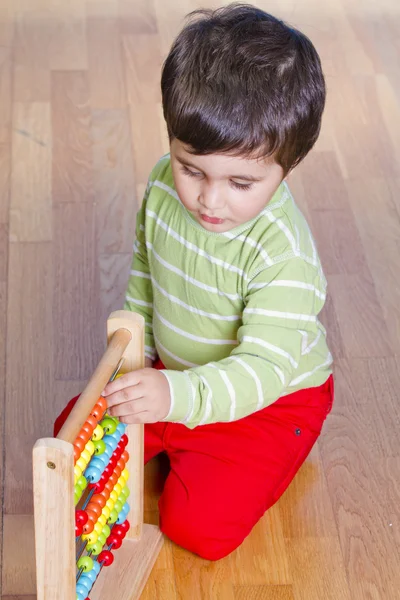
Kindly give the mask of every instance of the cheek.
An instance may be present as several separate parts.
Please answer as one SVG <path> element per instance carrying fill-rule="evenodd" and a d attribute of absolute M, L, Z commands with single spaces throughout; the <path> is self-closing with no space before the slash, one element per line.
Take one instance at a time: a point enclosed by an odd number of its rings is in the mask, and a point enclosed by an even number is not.
<path fill-rule="evenodd" d="M 195 182 L 191 182 L 188 177 L 179 173 L 173 173 L 174 179 L 175 188 L 180 199 L 186 208 L 190 208 L 195 204 L 196 198 L 196 186 Z"/>

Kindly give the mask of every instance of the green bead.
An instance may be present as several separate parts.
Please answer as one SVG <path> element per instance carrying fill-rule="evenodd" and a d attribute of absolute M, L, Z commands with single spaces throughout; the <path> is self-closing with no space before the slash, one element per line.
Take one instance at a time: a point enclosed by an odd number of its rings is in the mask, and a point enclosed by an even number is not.
<path fill-rule="evenodd" d="M 82 569 L 84 573 L 85 572 L 91 571 L 93 567 L 93 560 L 91 557 L 87 556 L 83 556 L 78 560 L 77 565 L 78 569 Z"/>
<path fill-rule="evenodd" d="M 106 449 L 106 445 L 104 441 L 102 439 L 100 440 L 94 440 L 93 443 L 95 447 L 94 455 L 99 455 L 104 453 Z"/>
<path fill-rule="evenodd" d="M 125 486 L 122 491 L 121 494 L 125 500 L 130 496 L 130 491 L 128 487 L 126 486 Z"/>
<path fill-rule="evenodd" d="M 107 537 L 105 534 L 101 533 L 98 537 L 98 543 L 101 543 L 102 547 L 103 547 L 106 542 Z"/>
<path fill-rule="evenodd" d="M 87 552 L 90 553 L 95 556 L 99 555 L 103 548 L 103 544 L 98 539 L 96 543 L 92 544 L 88 544 L 86 547 Z"/>
<path fill-rule="evenodd" d="M 82 496 L 80 489 L 79 492 L 76 492 L 75 490 L 74 497 L 74 505 L 76 506 L 78 503 L 81 497 L 81 494 Z"/>
<path fill-rule="evenodd" d="M 100 424 L 103 428 L 106 434 L 112 434 L 116 431 L 117 427 L 117 423 L 112 419 L 109 417 L 107 417 L 101 421 Z"/>
<path fill-rule="evenodd" d="M 119 515 L 115 508 L 111 511 L 110 516 L 107 522 L 107 523 L 112 524 L 114 524 L 117 520 Z"/>
<path fill-rule="evenodd" d="M 102 533 L 101 535 L 105 535 L 107 539 L 111 533 L 111 531 L 110 527 L 107 525 L 106 524 L 103 528 Z"/>
<path fill-rule="evenodd" d="M 77 481 L 76 486 L 77 486 L 83 491 L 85 490 L 88 484 L 87 480 L 82 474 Z"/>
<path fill-rule="evenodd" d="M 125 503 L 123 499 L 121 501 L 120 499 L 115 503 L 114 510 L 119 514 L 121 511 Z"/>

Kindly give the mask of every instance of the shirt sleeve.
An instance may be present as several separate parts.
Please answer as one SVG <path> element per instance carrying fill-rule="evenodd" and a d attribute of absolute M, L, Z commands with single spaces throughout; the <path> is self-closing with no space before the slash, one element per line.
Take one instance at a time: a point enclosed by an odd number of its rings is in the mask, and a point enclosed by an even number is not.
<path fill-rule="evenodd" d="M 190 428 L 206 423 L 225 422 L 240 419 L 269 405 L 278 399 L 289 385 L 298 366 L 304 347 L 304 338 L 309 344 L 321 334 L 317 317 L 325 301 L 325 280 L 315 267 L 297 257 L 263 270 L 252 277 L 248 285 L 241 325 L 237 335 L 238 344 L 226 359 L 182 371 L 162 370 L 168 381 L 171 394 L 171 409 L 164 421 L 182 422 Z"/>
<path fill-rule="evenodd" d="M 124 309 L 138 313 L 144 317 L 145 321 L 145 356 L 150 358 L 154 361 L 156 358 L 156 352 L 153 331 L 153 295 L 146 243 L 145 229 L 146 207 L 148 191 L 147 189 L 141 208 L 137 214 L 135 239 L 133 247 L 133 256 L 130 274 L 128 281 Z"/>

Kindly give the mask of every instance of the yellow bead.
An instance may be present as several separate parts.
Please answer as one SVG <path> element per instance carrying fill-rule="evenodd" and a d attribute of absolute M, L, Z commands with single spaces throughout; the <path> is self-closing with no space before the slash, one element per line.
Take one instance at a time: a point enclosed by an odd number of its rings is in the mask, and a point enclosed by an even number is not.
<path fill-rule="evenodd" d="M 115 502 L 116 502 L 118 498 L 118 494 L 113 490 L 112 491 L 110 494 L 110 499 L 114 501 Z"/>
<path fill-rule="evenodd" d="M 96 532 L 97 535 L 99 535 L 103 532 L 102 531 L 104 525 L 99 522 L 99 519 L 94 526 L 94 530 L 92 531 Z"/>
<path fill-rule="evenodd" d="M 74 473 L 75 477 L 79 478 L 82 474 L 82 469 L 77 463 L 74 467 Z"/>
<path fill-rule="evenodd" d="M 95 440 L 99 440 L 103 438 L 104 434 L 104 429 L 99 425 L 97 425 L 93 432 L 92 439 Z"/>
<path fill-rule="evenodd" d="M 117 484 L 119 484 L 123 488 L 126 483 L 125 478 L 121 475 L 117 482 Z"/>
<path fill-rule="evenodd" d="M 115 502 L 109 498 L 106 503 L 106 506 L 111 510 L 113 510 Z"/>
<path fill-rule="evenodd" d="M 123 486 L 121 485 L 117 482 L 112 490 L 116 492 L 118 496 L 119 496 L 122 490 Z M 110 496 L 111 498 L 111 495 Z"/>
<path fill-rule="evenodd" d="M 110 508 L 105 505 L 102 510 L 102 514 L 100 518 L 99 516 L 99 521 L 102 516 L 104 516 L 106 520 L 107 521 L 109 517 L 111 512 Z"/>
<path fill-rule="evenodd" d="M 129 471 L 126 469 L 124 469 L 121 474 L 121 476 L 123 476 L 125 480 L 125 482 L 127 482 L 129 478 Z"/>
<path fill-rule="evenodd" d="M 86 444 L 85 446 L 85 450 L 90 454 L 91 457 L 93 455 L 95 448 L 93 443 L 90 439 Z"/>
<path fill-rule="evenodd" d="M 81 470 L 82 472 L 86 469 L 88 462 L 81 456 L 78 460 L 76 464 Z"/>
<path fill-rule="evenodd" d="M 89 544 L 93 544 L 97 542 L 98 536 L 101 535 L 94 530 L 91 533 L 82 535 L 81 538 L 84 541 L 88 541 Z"/>
<path fill-rule="evenodd" d="M 74 485 L 75 487 L 79 478 L 78 476 L 74 474 Z"/>
<path fill-rule="evenodd" d="M 92 455 L 90 454 L 88 450 L 84 449 L 81 454 L 81 458 L 86 462 L 87 465 L 90 462 Z"/>
<path fill-rule="evenodd" d="M 103 513 L 98 519 L 97 523 L 101 525 L 102 529 L 104 529 L 103 528 L 105 524 L 106 526 L 108 517 L 106 517 Z"/>

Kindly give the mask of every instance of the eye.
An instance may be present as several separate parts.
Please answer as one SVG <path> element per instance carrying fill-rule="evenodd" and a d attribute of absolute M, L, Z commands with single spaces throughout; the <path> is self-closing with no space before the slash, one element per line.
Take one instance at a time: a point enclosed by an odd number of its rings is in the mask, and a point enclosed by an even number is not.
<path fill-rule="evenodd" d="M 181 169 L 182 172 L 190 177 L 201 177 L 202 174 L 201 173 L 192 171 L 185 166 L 183 165 L 182 164 Z"/>
<path fill-rule="evenodd" d="M 231 181 L 231 185 L 236 189 L 243 191 L 247 191 L 251 189 L 253 185 L 252 183 L 246 184 L 241 184 L 234 181 Z"/>

